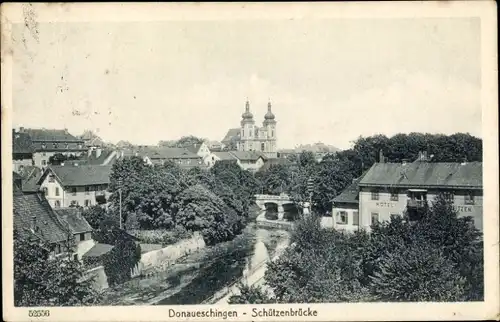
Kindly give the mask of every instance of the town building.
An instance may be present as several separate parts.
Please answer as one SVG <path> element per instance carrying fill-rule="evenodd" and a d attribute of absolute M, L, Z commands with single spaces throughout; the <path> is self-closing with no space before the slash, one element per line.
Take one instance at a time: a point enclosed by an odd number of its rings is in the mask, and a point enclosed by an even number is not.
<path fill-rule="evenodd" d="M 471 216 L 476 227 L 482 231 L 483 201 L 482 162 L 446 163 L 439 163 L 427 162 L 423 157 L 414 162 L 390 163 L 376 163 L 368 171 L 359 183 L 359 226 L 368 229 L 375 221 L 385 221 L 390 220 L 391 216 L 401 216 L 406 210 L 411 215 L 426 206 L 431 204 L 438 194 L 443 194 L 453 205 L 459 216 Z"/>
<path fill-rule="evenodd" d="M 270 101 L 268 104 L 268 110 L 264 117 L 263 126 L 261 127 L 256 126 L 253 115 L 250 111 L 250 105 L 248 100 L 245 106 L 245 111 L 242 115 L 242 119 L 240 123 L 240 128 L 233 128 L 228 131 L 222 142 L 230 150 L 235 150 L 245 152 L 257 151 L 263 153 L 270 158 L 277 158 L 277 136 L 275 115 L 272 113 Z"/>
<path fill-rule="evenodd" d="M 98 204 L 105 204 L 111 194 L 107 190 L 110 182 L 111 166 L 70 164 L 70 165 L 49 166 L 38 180 L 38 184 L 45 197 L 53 208 L 60 208 L 81 206 L 88 207 Z"/>
<path fill-rule="evenodd" d="M 201 158 L 203 160 L 209 155 L 210 155 L 211 152 L 208 146 L 205 142 L 200 143 L 202 144 L 196 143 L 189 146 L 185 147 L 188 151 L 195 154 Z"/>
<path fill-rule="evenodd" d="M 45 168 L 49 163 L 49 158 L 59 153 L 67 156 L 72 155 L 78 157 L 87 150 L 84 144 L 84 140 L 77 138 L 69 133 L 67 129 L 62 130 L 52 129 L 26 129 L 20 126 L 19 130 L 14 132 L 14 138 L 16 138 L 18 134 L 20 135 L 19 139 L 27 135 L 31 141 L 32 151 L 32 164 L 41 168 Z M 16 152 L 16 156 L 21 153 Z M 22 159 L 26 161 L 27 163 L 27 159 Z"/>
<path fill-rule="evenodd" d="M 105 142 L 97 135 L 91 131 L 90 130 L 86 130 L 79 138 L 83 140 L 84 142 L 85 147 L 90 148 L 98 148 L 98 147 L 102 148 L 106 146 Z"/>
<path fill-rule="evenodd" d="M 47 201 L 43 196 L 36 194 L 23 195 L 23 194 L 13 195 L 13 218 L 14 229 L 20 236 L 34 237 L 48 244 L 51 248 L 51 257 L 65 253 L 74 251 L 65 248 L 69 239 L 71 238 L 71 234 L 58 219 L 56 215 Z"/>
<path fill-rule="evenodd" d="M 27 133 L 23 133 L 17 132 L 14 129 L 12 132 L 12 148 L 13 170 L 15 172 L 17 172 L 24 167 L 33 165 L 33 154 L 35 151 L 34 146 L 29 135 Z"/>
<path fill-rule="evenodd" d="M 210 158 L 207 162 L 208 166 L 213 166 L 217 162 L 225 162 L 234 163 L 241 167 L 243 170 L 247 170 L 251 172 L 255 172 L 259 170 L 265 163 L 267 159 L 265 155 L 261 153 L 253 151 L 224 151 L 222 152 L 213 152 L 206 158 Z"/>
<path fill-rule="evenodd" d="M 359 184 L 363 176 L 354 179 L 352 183 L 337 196 L 332 200 L 332 216 L 327 219 L 324 216 L 323 222 L 330 227 L 339 230 L 351 231 L 350 232 L 359 230 L 360 225 L 359 208 Z"/>
<path fill-rule="evenodd" d="M 29 194 L 38 193 L 40 189 L 39 190 L 38 180 L 41 176 L 43 172 L 41 168 L 35 166 L 29 165 L 31 166 L 20 166 L 16 174 L 20 180 L 19 185 L 20 191 L 24 194 Z"/>
<path fill-rule="evenodd" d="M 66 228 L 72 234 L 75 246 L 75 252 L 79 260 L 81 260 L 84 254 L 88 252 L 96 243 L 92 237 L 92 228 L 82 214 L 82 208 L 57 208 L 53 210 L 59 220 Z"/>

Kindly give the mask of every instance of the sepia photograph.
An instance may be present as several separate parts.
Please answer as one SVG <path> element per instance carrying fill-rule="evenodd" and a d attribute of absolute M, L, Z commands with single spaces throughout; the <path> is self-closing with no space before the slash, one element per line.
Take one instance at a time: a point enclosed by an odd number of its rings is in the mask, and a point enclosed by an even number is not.
<path fill-rule="evenodd" d="M 347 320 L 368 319 L 360 305 L 370 305 L 371 319 L 413 319 L 400 307 L 391 312 L 391 305 L 403 304 L 426 319 L 499 319 L 498 200 L 498 100 L 495 4 L 479 1 L 439 5 L 435 3 L 330 3 L 138 4 L 2 4 L 2 201 L 4 284 L 5 321 L 40 320 L 103 320 L 191 320 L 202 321 Z M 443 310 L 433 316 L 428 304 L 443 305 Z M 387 14 L 401 8 L 403 14 Z"/>

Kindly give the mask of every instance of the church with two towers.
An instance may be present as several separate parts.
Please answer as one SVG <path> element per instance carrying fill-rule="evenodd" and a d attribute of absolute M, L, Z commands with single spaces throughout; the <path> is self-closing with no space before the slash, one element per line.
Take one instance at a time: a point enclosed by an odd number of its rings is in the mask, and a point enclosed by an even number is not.
<path fill-rule="evenodd" d="M 253 151 L 260 152 L 270 158 L 276 158 L 277 154 L 277 137 L 275 116 L 272 111 L 272 107 L 270 101 L 268 104 L 262 127 L 257 126 L 255 123 L 254 117 L 250 110 L 250 104 L 247 99 L 245 106 L 245 110 L 242 117 L 239 128 L 230 129 L 227 134 L 222 143 L 228 146 L 232 145 L 232 148 L 241 151 Z"/>

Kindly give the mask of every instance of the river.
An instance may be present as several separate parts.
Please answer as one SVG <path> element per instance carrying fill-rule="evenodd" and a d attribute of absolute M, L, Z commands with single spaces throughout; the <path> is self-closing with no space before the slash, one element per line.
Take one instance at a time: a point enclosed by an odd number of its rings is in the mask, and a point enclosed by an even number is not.
<path fill-rule="evenodd" d="M 225 289 L 247 275 L 252 266 L 256 266 L 273 257 L 277 246 L 288 242 L 288 231 L 258 228 L 255 223 L 250 223 L 241 234 L 231 241 L 208 247 L 190 255 L 164 272 L 156 276 L 147 278 L 138 278 L 107 290 L 102 305 L 168 305 L 209 303 L 215 297 L 224 296 Z"/>

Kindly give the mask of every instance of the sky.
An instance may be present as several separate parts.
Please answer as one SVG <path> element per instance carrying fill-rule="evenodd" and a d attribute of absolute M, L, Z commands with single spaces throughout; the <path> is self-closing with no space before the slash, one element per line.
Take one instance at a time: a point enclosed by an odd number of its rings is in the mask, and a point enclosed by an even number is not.
<path fill-rule="evenodd" d="M 186 135 L 193 135 L 221 141 L 228 129 L 238 127 L 247 97 L 257 125 L 261 125 L 270 99 L 277 123 L 278 148 L 291 148 L 299 144 L 321 142 L 347 149 L 358 136 L 419 132 L 442 133 L 468 132 L 481 138 L 481 117 L 480 20 L 471 18 L 360 19 L 326 19 L 189 21 L 144 22 L 39 23 L 37 35 L 33 35 L 22 23 L 13 26 L 13 127 L 20 127 L 68 129 L 75 136 L 87 129 L 93 130 L 107 142 L 126 140 L 136 144 L 156 144 L 161 140 L 174 140 Z"/>

